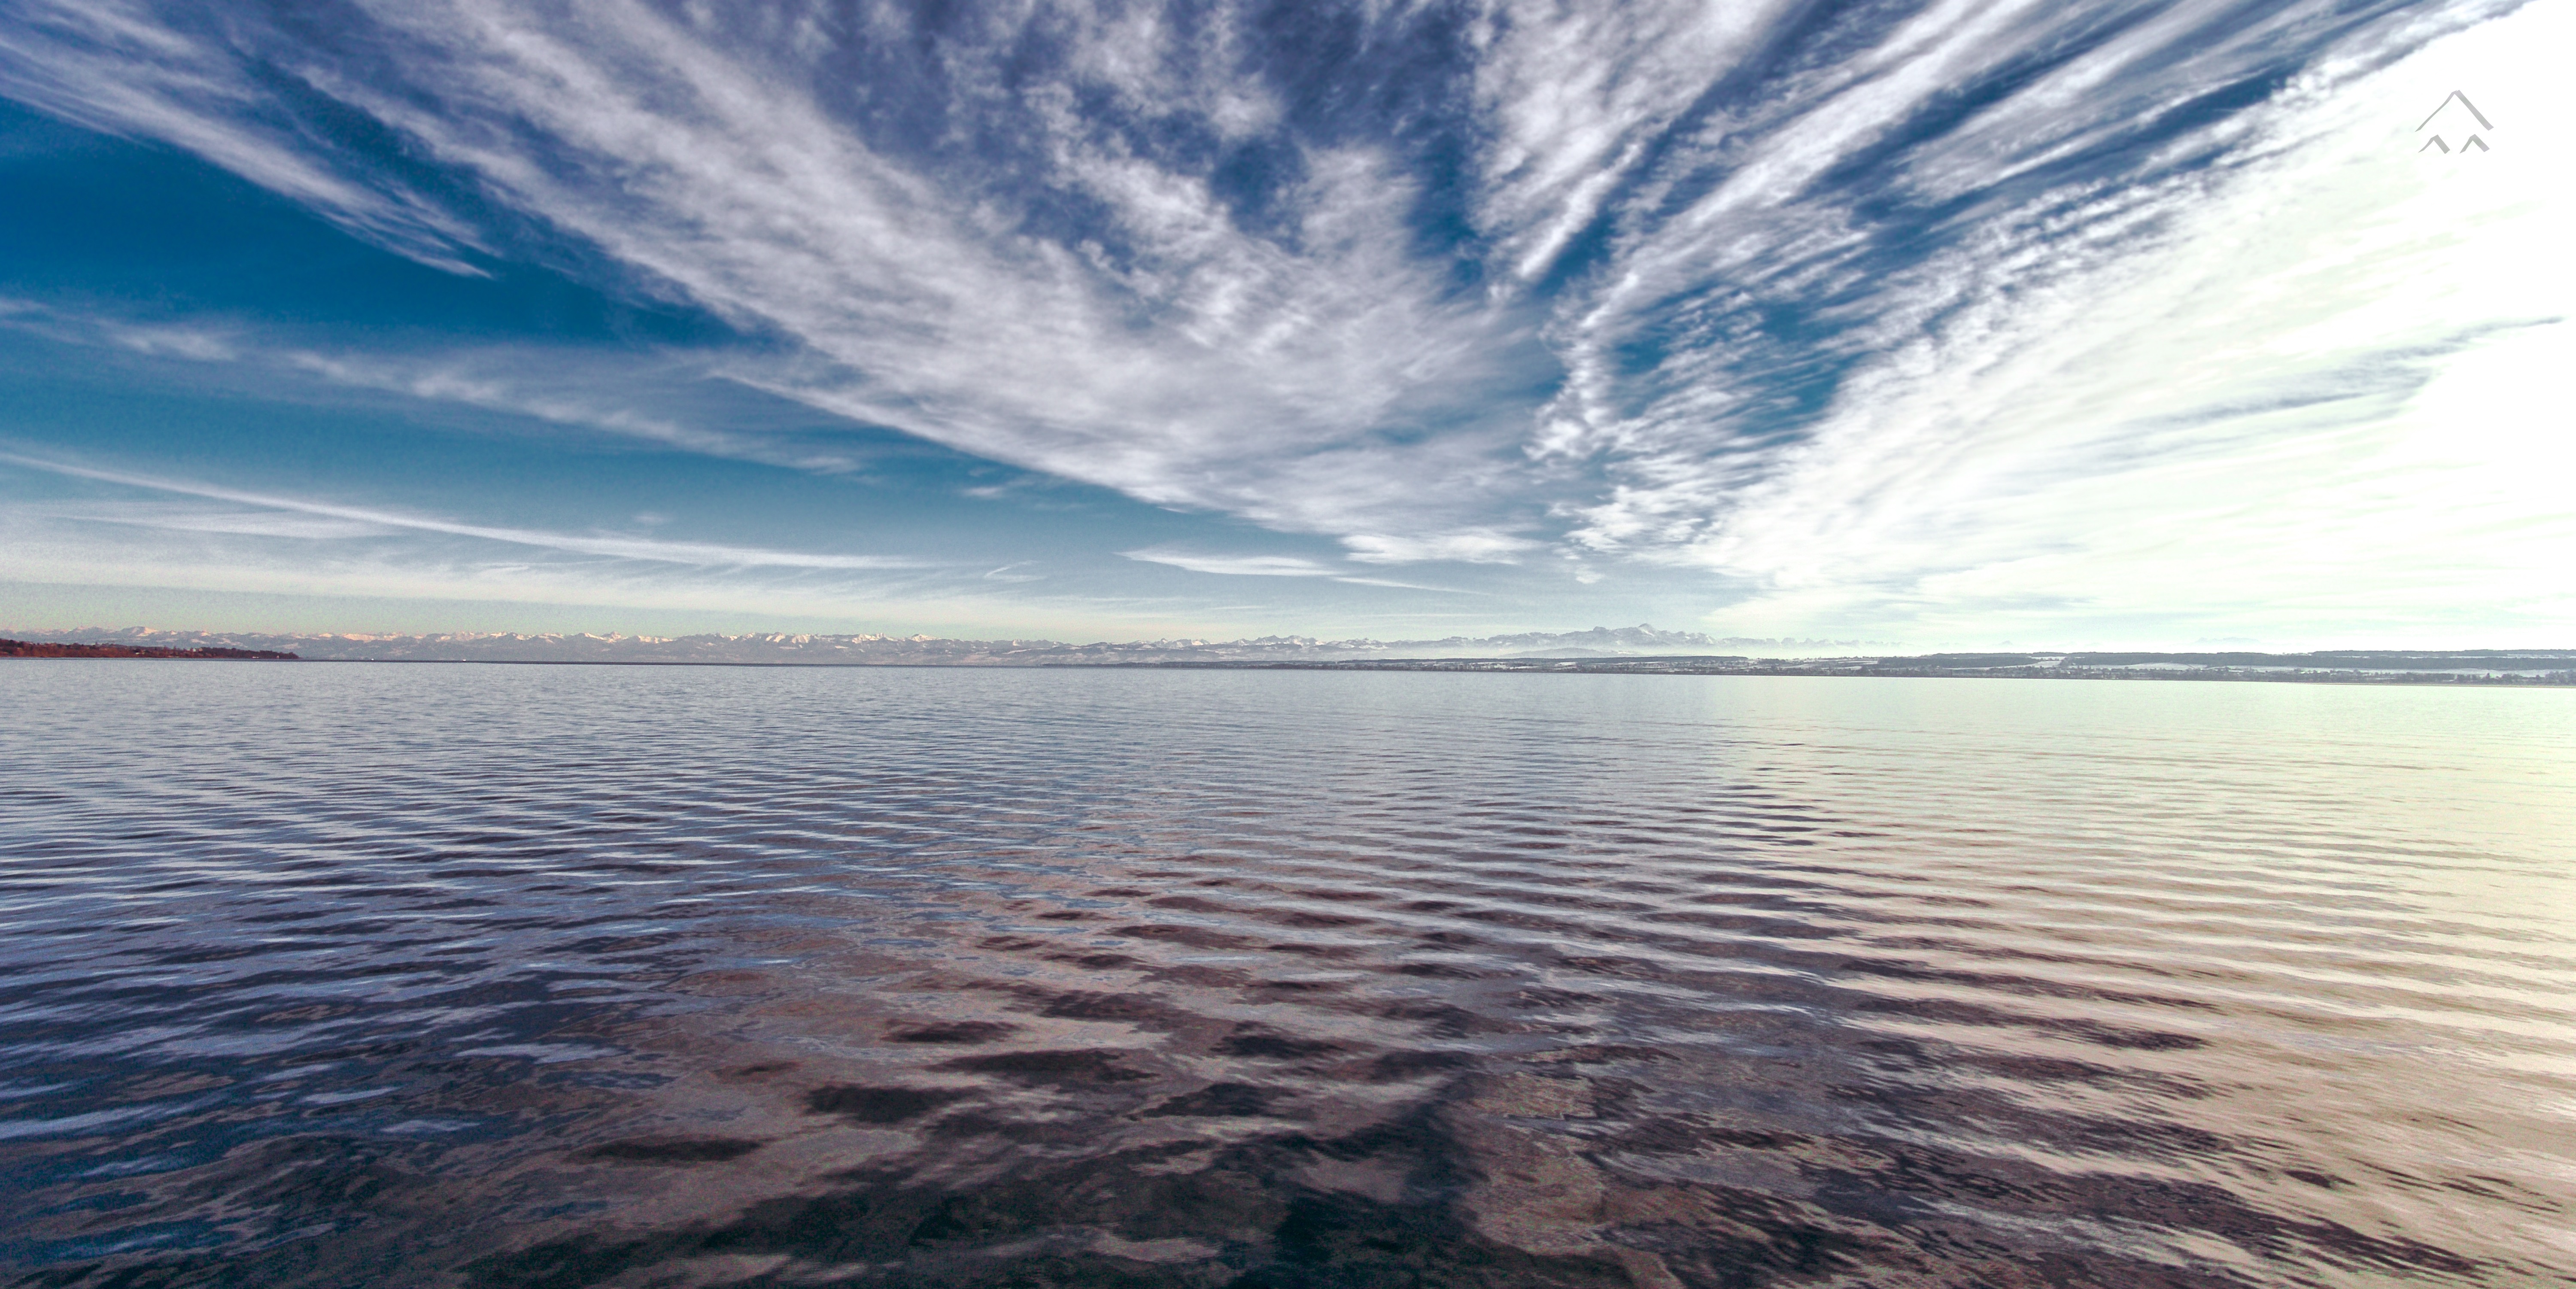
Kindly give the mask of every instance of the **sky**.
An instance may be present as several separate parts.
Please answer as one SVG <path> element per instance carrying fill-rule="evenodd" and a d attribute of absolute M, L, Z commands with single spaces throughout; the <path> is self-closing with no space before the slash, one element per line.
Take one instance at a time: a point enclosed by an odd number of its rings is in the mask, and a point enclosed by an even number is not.
<path fill-rule="evenodd" d="M 1610 625 L 1942 647 L 2576 646 L 2576 452 L 2568 444 L 2571 0 L 1855 3 L 825 3 L 820 0 L 0 0 L 0 627 L 142 626 L 252 631 L 826 631 L 1069 639 L 1308 635 L 1397 639 Z"/>

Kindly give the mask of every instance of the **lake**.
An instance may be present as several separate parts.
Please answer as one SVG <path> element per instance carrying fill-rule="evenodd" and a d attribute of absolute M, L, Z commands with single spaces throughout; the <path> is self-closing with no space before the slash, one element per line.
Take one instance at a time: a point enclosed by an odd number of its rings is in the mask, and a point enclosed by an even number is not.
<path fill-rule="evenodd" d="M 2565 1283 L 2576 1258 L 2576 692 L 2158 682 L 1187 671 L 262 664 L 120 661 L 0 662 L 0 1277 L 22 1285 L 2234 1286 Z"/>

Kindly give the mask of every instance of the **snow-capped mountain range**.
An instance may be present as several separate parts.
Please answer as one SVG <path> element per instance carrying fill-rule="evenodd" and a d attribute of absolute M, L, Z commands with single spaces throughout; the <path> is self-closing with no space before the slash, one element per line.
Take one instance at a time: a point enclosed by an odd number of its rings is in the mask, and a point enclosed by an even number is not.
<path fill-rule="evenodd" d="M 38 643 L 102 643 L 175 648 L 225 648 L 290 652 L 307 659 L 822 665 L 1101 665 L 1138 662 L 1359 660 L 1371 658 L 1581 658 L 1798 654 L 1873 642 L 1724 638 L 1640 625 L 1631 627 L 1398 641 L 1277 636 L 1221 641 L 1186 639 L 1077 643 L 1038 639 L 967 640 L 918 635 L 775 633 L 686 635 L 455 633 L 417 634 L 312 634 L 236 633 L 139 628 L 90 628 L 56 631 L 0 629 L 0 634 Z"/>

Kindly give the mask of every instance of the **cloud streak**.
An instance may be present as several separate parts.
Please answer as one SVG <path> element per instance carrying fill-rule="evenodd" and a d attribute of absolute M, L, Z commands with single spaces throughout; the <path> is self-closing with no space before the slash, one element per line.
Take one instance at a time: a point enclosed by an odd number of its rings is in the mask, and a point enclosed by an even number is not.
<path fill-rule="evenodd" d="M 112 348 L 143 356 L 238 368 L 267 380 L 307 378 L 345 389 L 381 392 L 652 443 L 676 450 L 827 474 L 856 470 L 863 459 L 851 451 L 703 424 L 665 410 L 644 410 L 643 403 L 671 404 L 674 393 L 716 382 L 737 384 L 730 373 L 748 362 L 737 355 L 660 351 L 641 356 L 595 348 L 525 345 L 419 349 L 324 347 L 307 338 L 237 321 L 184 323 L 140 322 L 92 310 L 76 313 L 30 301 L 0 299 L 0 325 L 59 343 Z"/>
<path fill-rule="evenodd" d="M 1299 556 L 1210 554 L 1163 548 L 1147 548 L 1121 552 L 1123 558 L 1180 568 L 1191 572 L 1227 576 L 1326 578 L 1339 583 L 1455 594 L 1470 593 L 1450 588 L 1358 575 L 1317 560 Z"/>
<path fill-rule="evenodd" d="M 763 569 L 895 570 L 931 567 L 922 561 L 881 556 L 815 553 L 604 534 L 571 534 L 538 529 L 465 523 L 387 510 L 285 497 L 91 467 L 0 451 L 0 462 L 61 476 L 174 495 L 187 496 L 329 521 L 322 525 L 262 525 L 234 518 L 227 527 L 196 526 L 201 530 L 301 536 L 355 536 L 404 531 L 461 537 L 577 555 L 716 569 Z M 109 514 L 109 521 L 184 529 L 189 525 L 166 518 L 157 521 Z"/>

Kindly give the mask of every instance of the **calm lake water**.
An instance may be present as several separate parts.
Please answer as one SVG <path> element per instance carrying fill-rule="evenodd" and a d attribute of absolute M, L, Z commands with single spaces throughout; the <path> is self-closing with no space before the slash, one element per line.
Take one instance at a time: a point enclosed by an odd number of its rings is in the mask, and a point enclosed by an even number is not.
<path fill-rule="evenodd" d="M 2235 684 L 1360 673 L 604 668 L 96 661 L 0 665 L 0 1280 L 27 1285 L 2214 1286 L 2567 1283 L 2576 1258 L 2576 692 Z"/>

